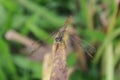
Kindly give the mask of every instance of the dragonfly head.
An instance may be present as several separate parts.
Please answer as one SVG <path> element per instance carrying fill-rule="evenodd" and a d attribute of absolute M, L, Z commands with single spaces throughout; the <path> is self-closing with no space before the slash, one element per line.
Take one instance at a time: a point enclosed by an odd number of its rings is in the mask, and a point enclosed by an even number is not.
<path fill-rule="evenodd" d="M 56 37 L 55 40 L 58 44 L 59 43 L 62 41 L 62 37 Z"/>

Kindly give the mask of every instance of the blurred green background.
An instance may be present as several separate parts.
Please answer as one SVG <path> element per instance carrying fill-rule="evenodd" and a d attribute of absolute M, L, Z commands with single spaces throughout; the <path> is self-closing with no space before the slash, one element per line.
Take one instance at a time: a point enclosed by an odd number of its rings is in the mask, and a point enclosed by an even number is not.
<path fill-rule="evenodd" d="M 89 64 L 89 71 L 86 73 L 82 72 L 80 69 L 76 69 L 71 75 L 69 79 L 70 80 L 120 80 L 120 18 L 119 13 L 120 5 L 119 0 L 0 0 L 0 80 L 42 80 L 42 63 L 33 61 L 29 59 L 24 55 L 20 54 L 19 50 L 23 47 L 22 45 L 16 42 L 6 40 L 5 36 L 6 32 L 7 32 L 12 29 L 15 30 L 21 34 L 21 35 L 31 37 L 32 39 L 39 40 L 48 44 L 52 43 L 48 40 L 46 40 L 50 35 L 53 32 L 60 29 L 64 23 L 66 19 L 69 15 L 72 15 L 74 21 L 76 26 L 76 28 L 80 36 L 82 36 L 86 42 L 90 43 L 95 42 L 95 45 L 97 45 L 97 51 L 94 56 L 94 57 L 90 59 Z M 68 56 L 68 58 L 67 62 L 69 66 L 69 67 L 73 67 L 75 65 L 76 61 L 76 56 L 72 54 Z"/>

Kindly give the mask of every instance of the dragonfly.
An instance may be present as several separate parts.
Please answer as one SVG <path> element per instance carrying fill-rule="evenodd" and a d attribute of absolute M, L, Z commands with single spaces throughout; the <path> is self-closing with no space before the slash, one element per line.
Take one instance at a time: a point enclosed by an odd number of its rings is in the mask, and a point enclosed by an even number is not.
<path fill-rule="evenodd" d="M 55 36 L 54 38 L 56 43 L 61 43 L 59 42 L 63 41 L 64 36 L 67 28 L 70 23 L 72 20 L 71 16 L 69 16 L 66 20 L 62 28 L 60 29 L 58 29 L 60 30 L 56 33 L 51 34 Z M 90 56 L 92 56 L 90 55 L 96 52 L 96 51 L 95 47 L 92 46 L 84 40 L 80 39 L 80 43 L 76 43 L 79 45 L 83 48 L 84 52 L 88 54 Z M 39 46 L 31 52 L 30 55 L 34 53 L 36 51 L 42 47 L 40 46 Z M 77 42 L 73 39 L 75 38 L 71 38 L 72 43 L 73 42 Z M 86 48 L 86 46 L 87 46 L 87 47 Z"/>
<path fill-rule="evenodd" d="M 55 40 L 58 44 L 59 43 L 64 40 L 63 39 L 63 38 L 67 27 L 71 20 L 71 16 L 69 16 L 66 21 L 63 27 L 63 28 L 60 29 L 57 34 L 55 38 Z"/>
<path fill-rule="evenodd" d="M 83 49 L 85 53 L 87 53 L 91 58 L 92 56 L 92 54 L 96 52 L 96 48 L 92 46 L 84 40 L 80 39 L 80 42 L 78 43 L 77 44 L 81 46 Z M 60 29 L 60 31 L 56 34 L 58 34 L 56 38 L 55 39 L 56 42 L 59 43 L 64 40 L 63 39 L 63 38 L 67 27 L 71 21 L 72 20 L 71 16 L 69 16 L 66 21 L 62 29 Z M 72 43 L 73 42 L 76 42 L 74 38 L 71 38 Z M 72 36 L 71 35 L 71 37 L 72 37 Z M 85 45 L 86 45 L 86 46 L 85 47 Z"/>

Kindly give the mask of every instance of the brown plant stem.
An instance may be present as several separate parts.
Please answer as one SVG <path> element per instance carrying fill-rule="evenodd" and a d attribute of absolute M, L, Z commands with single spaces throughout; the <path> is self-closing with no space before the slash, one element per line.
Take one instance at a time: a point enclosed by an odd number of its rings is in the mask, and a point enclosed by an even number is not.
<path fill-rule="evenodd" d="M 66 60 L 66 55 L 67 51 L 66 53 L 66 47 L 64 42 L 63 41 L 59 43 L 55 42 L 53 45 L 53 53 L 52 57 L 53 55 L 52 64 L 52 70 L 50 80 L 67 80 L 67 73 Z"/>

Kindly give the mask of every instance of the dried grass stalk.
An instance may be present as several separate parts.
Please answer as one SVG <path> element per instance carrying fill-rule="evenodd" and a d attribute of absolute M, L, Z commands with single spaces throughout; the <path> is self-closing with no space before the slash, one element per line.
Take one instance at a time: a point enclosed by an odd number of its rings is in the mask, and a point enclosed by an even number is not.
<path fill-rule="evenodd" d="M 59 43 L 55 42 L 53 46 L 53 53 L 52 58 L 53 56 L 52 65 L 52 70 L 50 80 L 67 80 L 67 73 L 66 60 L 66 55 L 67 51 L 66 53 L 66 47 L 64 41 L 62 41 Z"/>
<path fill-rule="evenodd" d="M 43 58 L 46 53 L 51 52 L 51 48 L 49 46 L 45 46 L 39 45 L 41 44 L 27 37 L 23 36 L 14 30 L 10 30 L 5 34 L 5 38 L 8 40 L 17 42 L 25 46 L 25 48 L 20 51 L 23 53 L 27 53 L 24 55 L 30 55 L 28 57 L 33 60 L 41 62 L 39 61 L 43 61 Z"/>
<path fill-rule="evenodd" d="M 15 31 L 13 30 L 9 30 L 5 35 L 5 37 L 7 40 L 19 42 L 20 43 L 27 47 L 31 45 L 33 42 L 34 41 L 30 39 L 21 35 Z"/>
<path fill-rule="evenodd" d="M 52 64 L 51 54 L 49 53 L 44 56 L 43 65 L 43 73 L 42 71 L 43 75 L 43 79 L 41 80 L 50 80 L 51 69 L 52 67 L 51 62 Z"/>
<path fill-rule="evenodd" d="M 106 34 L 107 33 L 108 25 L 108 20 L 106 18 L 106 14 L 105 13 L 101 13 L 100 15 L 100 19 L 103 26 L 103 30 Z"/>

